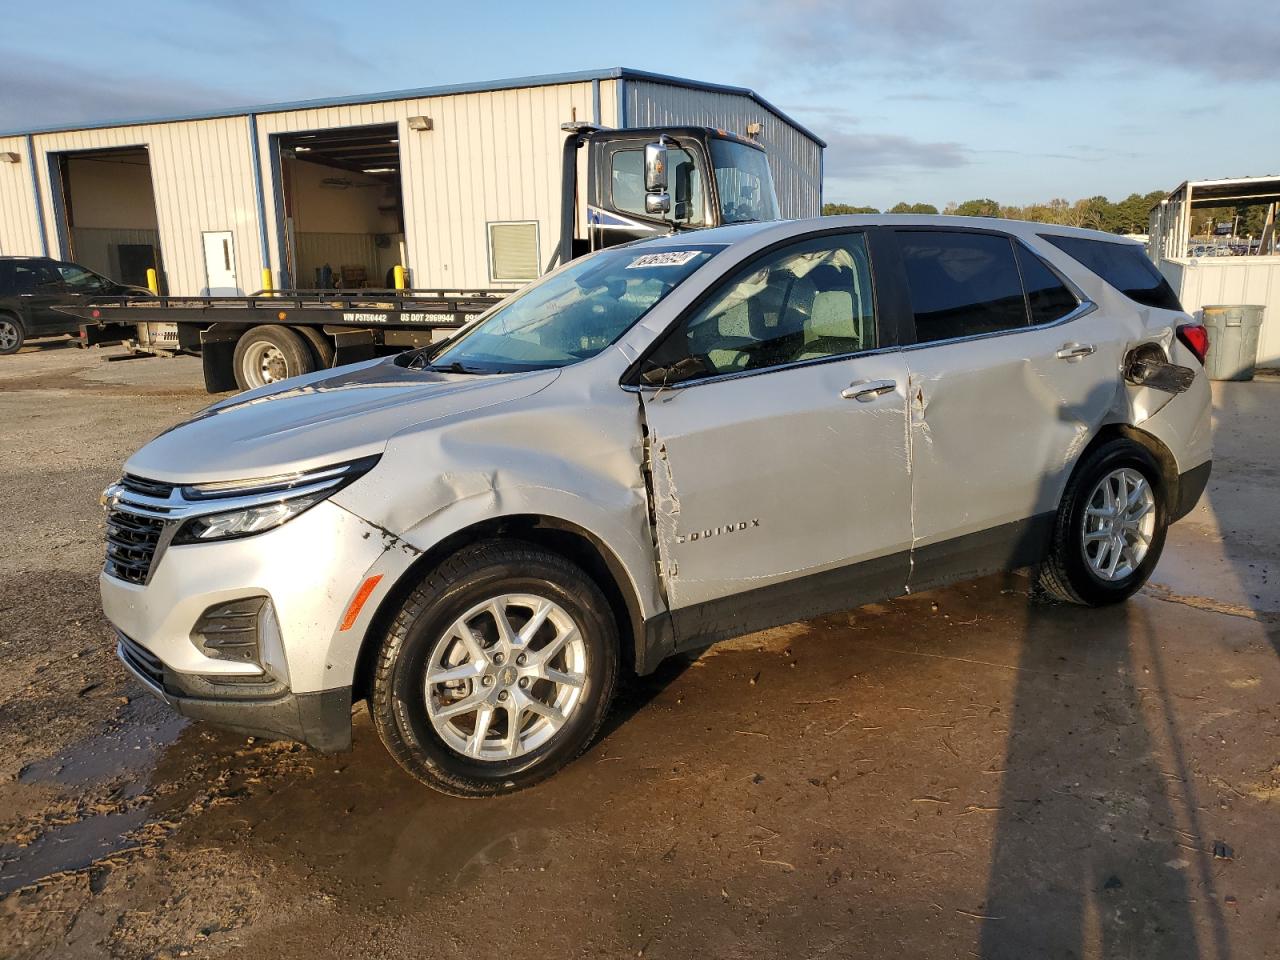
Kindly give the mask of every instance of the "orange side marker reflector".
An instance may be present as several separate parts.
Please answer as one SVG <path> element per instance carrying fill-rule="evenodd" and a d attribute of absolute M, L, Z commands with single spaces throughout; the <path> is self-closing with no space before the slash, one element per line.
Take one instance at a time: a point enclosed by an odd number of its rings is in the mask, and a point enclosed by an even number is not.
<path fill-rule="evenodd" d="M 358 618 L 362 609 L 382 578 L 382 575 L 375 575 L 365 580 L 352 599 L 348 607 L 345 615 L 340 625 L 340 631 L 347 631 L 352 627 Z"/>

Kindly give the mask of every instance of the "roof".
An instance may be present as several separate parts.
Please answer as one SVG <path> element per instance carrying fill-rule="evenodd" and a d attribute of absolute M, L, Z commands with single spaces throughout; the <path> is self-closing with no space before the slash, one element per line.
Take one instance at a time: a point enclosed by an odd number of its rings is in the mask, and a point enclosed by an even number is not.
<path fill-rule="evenodd" d="M 864 227 L 932 227 L 976 230 L 992 230 L 1029 239 L 1045 235 L 1068 236 L 1141 248 L 1143 244 L 1120 235 L 1092 229 L 1001 218 L 987 218 L 953 215 L 859 214 L 814 217 L 796 220 L 750 222 L 676 233 L 636 242 L 636 246 L 675 246 L 715 244 L 736 244 L 756 235 L 767 232 L 788 236 L 817 228 Z"/>
<path fill-rule="evenodd" d="M 1153 208 L 1180 195 L 1184 196 L 1189 189 L 1192 194 L 1192 208 L 1228 204 L 1233 202 L 1270 203 L 1280 201 L 1280 174 L 1263 176 L 1185 181 L 1167 195 L 1164 200 L 1154 204 Z"/>
<path fill-rule="evenodd" d="M 825 149 L 826 142 L 749 88 L 711 83 L 631 68 L 615 67 L 603 69 L 528 76 L 481 82 L 441 85 L 343 97 L 314 99 L 240 107 L 178 115 L 112 120 L 90 123 L 58 125 L 40 128 L 0 131 L 0 136 L 21 136 L 125 126 L 173 123 L 330 107 L 358 105 L 413 99 L 602 80 L 630 79 L 684 87 L 697 90 L 749 97 Z"/>

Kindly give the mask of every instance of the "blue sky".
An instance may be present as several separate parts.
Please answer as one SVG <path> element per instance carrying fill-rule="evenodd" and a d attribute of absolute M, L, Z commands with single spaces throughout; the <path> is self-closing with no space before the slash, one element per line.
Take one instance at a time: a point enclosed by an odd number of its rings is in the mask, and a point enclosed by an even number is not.
<path fill-rule="evenodd" d="M 944 203 L 986 196 L 1008 203 L 1170 189 L 1183 179 L 1280 173 L 1280 8 L 1261 0 L 1217 4 L 1199 0 L 854 0 L 735 0 L 534 3 L 484 2 L 436 4 L 387 0 L 367 6 L 318 0 L 105 3 L 62 0 L 14 7 L 0 36 L 0 130 L 614 66 L 628 66 L 753 88 L 828 140 L 824 199 L 887 206 L 899 200 Z"/>

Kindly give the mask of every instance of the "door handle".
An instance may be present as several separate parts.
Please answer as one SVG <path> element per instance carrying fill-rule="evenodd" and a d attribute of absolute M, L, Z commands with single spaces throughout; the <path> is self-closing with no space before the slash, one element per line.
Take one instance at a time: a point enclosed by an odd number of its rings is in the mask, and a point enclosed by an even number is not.
<path fill-rule="evenodd" d="M 1058 359 L 1071 360 L 1079 359 L 1092 354 L 1096 352 L 1096 346 L 1092 344 L 1084 344 L 1071 342 L 1063 345 L 1055 354 Z"/>
<path fill-rule="evenodd" d="M 856 381 L 841 391 L 841 398 L 857 400 L 861 402 L 868 402 L 884 394 L 896 390 L 896 382 L 892 380 L 875 380 L 873 381 Z"/>

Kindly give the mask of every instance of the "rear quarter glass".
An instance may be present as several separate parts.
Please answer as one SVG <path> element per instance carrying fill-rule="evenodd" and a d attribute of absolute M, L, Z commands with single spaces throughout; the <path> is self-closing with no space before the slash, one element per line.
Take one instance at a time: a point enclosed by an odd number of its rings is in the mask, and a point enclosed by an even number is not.
<path fill-rule="evenodd" d="M 1177 296 L 1163 276 L 1140 247 L 1134 244 L 1051 234 L 1041 234 L 1042 238 L 1067 254 L 1133 301 L 1146 306 L 1182 312 L 1182 308 Z"/>

